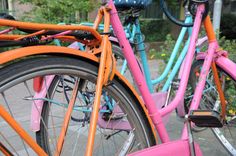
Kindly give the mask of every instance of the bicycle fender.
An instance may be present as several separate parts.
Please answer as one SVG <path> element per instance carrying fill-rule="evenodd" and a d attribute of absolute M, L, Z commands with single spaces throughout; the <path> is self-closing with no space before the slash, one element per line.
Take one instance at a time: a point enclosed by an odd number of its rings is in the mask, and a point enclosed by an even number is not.
<path fill-rule="evenodd" d="M 141 110 L 143 110 L 148 121 L 150 126 L 151 126 L 152 132 L 155 138 L 157 144 L 158 137 L 157 139 L 157 136 L 156 131 L 153 123 L 148 113 L 148 111 L 142 99 L 141 98 L 141 97 L 137 92 L 129 81 L 122 75 L 121 74 L 120 72 L 116 70 L 115 76 L 116 76 L 122 81 L 120 81 L 123 85 L 123 86 L 127 88 L 128 92 L 132 94 L 135 99 L 136 99 L 139 104 Z"/>
<path fill-rule="evenodd" d="M 217 65 L 218 66 L 222 69 L 228 74 L 235 80 L 236 80 L 236 71 L 235 73 L 236 67 L 236 63 L 232 61 L 228 58 L 223 56 L 219 56 L 221 57 L 218 57 L 215 61 Z"/>
<path fill-rule="evenodd" d="M 95 62 L 92 64 L 99 64 L 99 60 L 95 55 L 78 50 L 70 48 L 65 47 L 53 46 L 30 46 L 32 47 L 28 47 L 20 48 L 4 52 L 0 54 L 0 65 L 2 65 L 9 62 L 29 56 L 32 56 L 46 54 L 52 54 L 50 55 L 57 54 L 61 54 L 65 55 L 66 54 L 70 57 L 76 57 L 88 60 L 88 61 Z M 128 91 L 133 97 L 139 105 L 141 110 L 143 110 L 151 128 L 157 142 L 157 136 L 152 122 L 144 103 L 141 99 L 137 92 L 129 82 L 116 70 L 115 72 L 115 76 Z M 42 112 L 37 109 L 42 109 L 41 105 L 40 107 L 40 102 L 42 105 L 42 100 L 35 100 L 36 103 L 38 101 L 39 105 L 39 108 L 34 105 L 32 105 L 32 113 L 33 113 L 31 117 L 31 129 L 35 132 L 40 130 L 40 113 Z M 42 98 L 46 97 L 46 93 L 42 93 L 40 90 L 40 92 L 36 94 L 41 94 L 39 98 Z M 51 81 L 49 81 L 49 84 L 44 84 L 49 86 L 53 79 L 53 77 L 51 77 Z"/>
<path fill-rule="evenodd" d="M 53 46 L 30 46 L 32 47 L 28 47 L 20 48 L 4 52 L 0 54 L 0 65 L 1 65 L 8 62 L 25 57 L 30 56 L 42 54 L 65 54 L 72 55 L 85 58 L 90 60 L 98 62 L 98 58 L 92 54 L 90 53 L 86 53 L 82 51 L 70 48 L 65 47 Z"/>
<path fill-rule="evenodd" d="M 215 61 L 217 65 L 218 66 L 231 76 L 233 78 L 236 80 L 236 71 L 235 73 L 236 68 L 236 64 L 227 57 L 228 55 L 227 53 L 223 51 L 220 55 L 216 55 L 215 57 Z M 201 52 L 197 54 L 196 59 L 199 60 L 204 60 L 206 58 L 207 54 L 203 52 Z"/>

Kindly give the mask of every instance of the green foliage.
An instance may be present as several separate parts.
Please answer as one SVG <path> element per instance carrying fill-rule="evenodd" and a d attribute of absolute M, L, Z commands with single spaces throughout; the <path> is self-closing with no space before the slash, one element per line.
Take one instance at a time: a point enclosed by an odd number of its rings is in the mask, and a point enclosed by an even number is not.
<path fill-rule="evenodd" d="M 180 6 L 181 2 L 180 4 L 180 1 L 166 0 L 165 1 L 168 7 L 172 8 L 176 8 Z M 153 2 L 158 2 L 159 4 L 160 0 L 153 0 Z"/>
<path fill-rule="evenodd" d="M 175 41 L 171 35 L 169 33 L 166 37 L 166 39 L 163 45 L 161 46 L 160 47 L 161 51 L 160 49 L 160 54 L 159 58 L 163 59 L 165 63 L 167 63 L 171 54 L 173 50 L 175 45 Z"/>
<path fill-rule="evenodd" d="M 168 33 L 169 33 L 171 28 L 170 23 L 166 20 L 142 20 L 144 21 L 140 21 L 141 28 L 141 32 L 145 35 L 145 42 L 150 42 L 163 41 L 163 40 Z"/>
<path fill-rule="evenodd" d="M 33 7 L 32 11 L 31 11 L 24 17 L 28 20 L 30 19 L 28 18 L 33 18 L 33 21 L 42 22 L 58 23 L 61 22 L 69 23 L 74 22 L 78 22 L 76 19 L 76 15 L 78 12 L 82 13 L 91 11 L 95 6 L 96 4 L 94 3 L 90 0 L 44 0 L 20 0 L 21 3 L 26 4 L 31 4 Z"/>
<path fill-rule="evenodd" d="M 220 37 L 219 44 L 221 47 L 222 48 L 229 53 L 229 58 L 233 60 L 235 63 L 236 61 L 236 40 L 229 40 L 225 38 L 227 37 L 222 37 L 221 39 Z"/>
<path fill-rule="evenodd" d="M 152 49 L 149 51 L 150 57 L 151 58 L 160 59 L 164 61 L 166 63 L 167 63 L 174 48 L 176 42 L 170 34 L 167 34 L 165 38 L 165 40 L 163 44 L 163 45 L 160 46 L 160 51 L 154 50 L 156 49 Z M 180 51 L 183 47 L 183 43 L 180 47 Z"/>
<path fill-rule="evenodd" d="M 227 113 L 231 115 L 236 115 L 236 100 L 235 102 L 236 94 L 236 83 L 232 81 L 230 77 L 226 77 L 225 87 L 224 94 L 225 92 L 225 96 L 227 100 L 228 105 L 227 106 L 227 111 L 228 111 Z"/>
<path fill-rule="evenodd" d="M 154 58 L 163 60 L 167 63 L 172 52 L 174 48 L 176 42 L 170 34 L 167 34 L 165 38 L 165 40 L 162 46 L 160 46 L 160 50 L 159 53 L 156 49 L 152 49 L 149 51 L 150 57 L 150 58 Z M 227 37 L 221 37 L 219 40 L 219 44 L 221 47 L 222 48 L 229 53 L 229 58 L 235 62 L 236 62 L 236 40 L 229 40 L 225 38 Z M 207 50 L 207 44 L 206 47 L 205 45 L 201 51 L 203 51 Z M 183 43 L 180 48 L 180 51 L 183 47 Z"/>

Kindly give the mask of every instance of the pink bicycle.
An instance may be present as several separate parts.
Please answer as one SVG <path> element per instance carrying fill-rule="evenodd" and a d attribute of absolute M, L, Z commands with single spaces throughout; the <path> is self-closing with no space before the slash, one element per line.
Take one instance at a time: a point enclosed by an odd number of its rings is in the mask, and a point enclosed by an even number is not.
<path fill-rule="evenodd" d="M 26 154 L 30 155 L 34 151 L 39 155 L 81 155 L 85 152 L 85 155 L 148 155 L 202 155 L 199 145 L 193 141 L 190 126 L 193 121 L 197 126 L 212 127 L 221 134 L 220 137 L 225 137 L 227 141 L 226 146 L 231 154 L 235 156 L 235 144 L 232 140 L 233 134 L 228 137 L 220 127 L 227 127 L 231 132 L 234 128 L 235 114 L 230 112 L 233 102 L 222 92 L 222 77 L 227 75 L 225 85 L 232 78 L 232 83 L 230 87 L 235 86 L 236 75 L 234 71 L 236 64 L 229 60 L 226 52 L 219 48 L 207 11 L 208 0 L 189 0 L 189 8 L 195 19 L 188 53 L 185 60 L 179 88 L 174 99 L 165 107 L 158 109 L 152 94 L 150 94 L 143 75 L 132 52 L 132 48 L 127 40 L 112 0 L 108 1 L 99 11 L 94 28 L 96 29 L 104 16 L 105 29 L 101 36 L 95 30 L 87 27 L 79 27 L 31 24 L 33 28 L 43 35 L 47 29 L 60 30 L 57 34 L 70 35 L 65 38 L 78 38 L 79 34 L 74 30 L 83 30 L 84 38 L 88 53 L 66 47 L 46 46 L 34 46 L 17 49 L 1 53 L 0 87 L 1 99 L 0 115 L 4 119 L 1 124 L 11 126 L 20 137 L 17 141 L 8 136 L 10 130 L 5 126 L 0 127 L 0 150 L 4 153 L 19 155 Z M 171 113 L 179 104 L 184 96 L 195 51 L 195 47 L 202 20 L 206 30 L 209 43 L 208 53 L 198 53 L 198 59 L 205 59 L 200 71 L 199 80 L 190 107 L 190 111 L 186 118 L 180 140 L 170 140 L 163 119 Z M 110 43 L 108 39 L 110 22 L 117 37 L 143 99 L 143 101 L 126 79 L 115 70 L 115 60 L 112 56 Z M 201 97 L 209 71 L 211 67 L 217 91 L 217 99 L 214 105 L 205 110 L 198 110 Z M 27 141 L 31 137 L 26 134 L 34 134 L 29 130 L 24 132 L 22 127 L 27 130 L 30 116 L 24 116 L 23 114 L 30 114 L 32 105 L 39 118 L 33 123 L 41 127 L 36 136 L 36 141 Z M 44 75 L 43 88 L 47 89 L 45 99 L 37 98 L 32 89 L 33 79 Z M 20 27 L 29 29 L 29 24 L 21 23 Z M 157 144 L 156 130 L 162 143 Z M 5 25 L 9 26 L 20 23 L 13 22 Z M 43 101 L 43 105 L 35 105 L 39 101 Z M 229 98 L 236 96 L 230 92 Z M 135 7 L 144 7 L 135 3 Z M 89 34 L 91 38 L 86 38 L 86 34 Z M 3 24 L 6 20 L 0 20 Z M 26 110 L 22 113 L 21 109 Z M 50 79 L 51 75 L 55 75 Z"/>

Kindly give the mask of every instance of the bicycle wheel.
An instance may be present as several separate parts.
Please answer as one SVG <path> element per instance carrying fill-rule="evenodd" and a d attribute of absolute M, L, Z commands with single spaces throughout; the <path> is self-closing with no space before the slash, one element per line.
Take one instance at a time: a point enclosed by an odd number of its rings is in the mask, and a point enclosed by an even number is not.
<path fill-rule="evenodd" d="M 235 102 L 236 94 L 236 81 L 232 78 L 225 72 L 219 67 L 217 67 L 219 76 L 227 103 L 226 118 L 226 120 L 223 127 L 221 128 L 212 128 L 212 131 L 223 146 L 231 155 L 236 155 L 236 141 L 235 143 L 236 135 L 235 133 L 236 129 L 236 100 Z M 218 95 L 218 93 L 214 82 L 213 75 L 210 70 L 210 72 L 208 75 L 207 80 L 201 102 L 200 107 L 200 109 L 212 110 L 221 111 L 221 107 L 220 102 Z M 195 89 L 196 87 L 197 78 L 199 75 L 203 61 L 198 61 L 193 64 L 193 66 L 192 71 L 190 77 L 190 84 L 192 84 L 192 88 Z M 200 127 L 196 127 L 194 128 L 198 128 Z"/>
<path fill-rule="evenodd" d="M 71 97 L 71 92 L 70 87 L 73 88 L 75 78 L 83 82 L 79 90 L 76 101 L 69 124 L 69 127 L 66 134 L 61 155 L 82 155 L 85 151 L 88 133 L 89 121 L 94 95 L 94 90 L 96 82 L 98 67 L 92 62 L 70 58 L 57 56 L 45 56 L 26 58 L 12 63 L 1 68 L 0 73 L 0 91 L 1 95 L 0 100 L 12 115 L 32 136 L 34 135 L 29 128 L 29 118 L 31 111 L 31 106 L 35 105 L 35 101 L 38 100 L 33 98 L 32 79 L 38 76 L 56 75 L 51 85 L 48 89 L 47 97 L 44 100 L 43 110 L 40 119 L 40 130 L 36 134 L 37 143 L 50 155 L 55 155 L 58 136 L 62 127 L 64 116 L 67 109 L 68 103 L 66 99 Z M 137 102 L 116 77 L 108 86 L 104 87 L 101 103 L 100 115 L 95 138 L 93 155 L 124 155 L 128 153 L 154 145 L 155 141 L 149 124 L 144 114 L 137 104 Z M 20 138 L 20 141 L 12 140 L 7 136 L 9 130 L 1 126 L 0 129 L 1 134 L 0 141 L 12 151 L 18 155 L 25 155 L 31 152 Z M 114 109 L 112 113 L 105 107 L 106 99 L 113 103 Z M 67 82 L 67 86 L 61 87 L 58 84 L 61 77 L 71 81 L 62 81 Z M 21 152 L 25 150 L 24 154 Z"/>

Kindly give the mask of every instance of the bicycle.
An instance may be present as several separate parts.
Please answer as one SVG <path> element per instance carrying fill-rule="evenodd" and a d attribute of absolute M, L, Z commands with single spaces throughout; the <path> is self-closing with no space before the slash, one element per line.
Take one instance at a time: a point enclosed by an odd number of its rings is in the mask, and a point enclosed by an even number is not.
<path fill-rule="evenodd" d="M 186 68 L 181 81 L 179 89 L 175 98 L 168 106 L 158 111 L 153 100 L 146 84 L 144 84 L 144 78 L 141 73 L 134 58 L 133 54 L 127 52 L 132 49 L 125 39 L 125 35 L 122 28 L 115 9 L 115 8 L 111 0 L 108 5 L 111 5 L 112 9 L 104 7 L 100 10 L 95 26 L 100 21 L 103 12 L 105 19 L 105 25 L 108 26 L 109 13 L 106 9 L 111 10 L 111 23 L 119 39 L 121 46 L 124 50 L 124 55 L 130 64 L 130 68 L 134 76 L 144 100 L 146 108 L 144 106 L 137 103 L 142 102 L 135 92 L 134 90 L 132 94 L 132 87 L 128 86 L 125 87 L 122 81 L 125 81 L 117 72 L 114 80 L 104 88 L 116 94 L 111 94 L 112 96 L 116 95 L 112 100 L 118 99 L 127 104 L 125 105 L 119 105 L 122 111 L 120 113 L 122 118 L 127 117 L 125 121 L 129 121 L 131 127 L 136 125 L 135 129 L 128 127 L 127 130 L 129 133 L 124 145 L 119 152 L 124 154 L 130 151 L 132 152 L 138 150 L 135 148 L 141 149 L 155 144 L 154 137 L 149 135 L 156 134 L 152 130 L 152 123 L 149 124 L 150 118 L 154 124 L 163 143 L 145 151 L 146 154 L 164 154 L 163 152 L 169 152 L 165 154 L 178 153 L 180 155 L 188 155 L 196 150 L 196 154 L 201 154 L 197 144 L 195 144 L 196 148 L 189 149 L 193 144 L 188 142 L 189 140 L 187 129 L 188 122 L 185 123 L 182 139 L 175 141 L 169 141 L 168 135 L 162 122 L 161 116 L 174 110 L 184 93 L 187 83 L 188 75 L 191 68 L 187 65 L 191 63 L 191 59 L 194 55 L 195 47 L 191 46 L 186 58 L 185 66 Z M 81 52 L 67 48 L 61 47 L 35 46 L 37 47 L 31 47 L 13 50 L 0 54 L 2 59 L 1 64 L 8 62 L 11 60 L 28 56 L 32 54 L 43 54 L 38 62 L 36 57 L 25 59 L 6 65 L 1 68 L 1 75 L 6 76 L 1 78 L 1 94 L 7 88 L 15 84 L 9 84 L 11 78 L 11 83 L 19 83 L 16 81 L 20 81 L 19 75 L 14 76 L 9 72 L 14 72 L 13 68 L 16 63 L 18 67 L 17 69 L 22 71 L 15 71 L 29 76 L 27 78 L 21 75 L 20 74 L 21 80 L 24 79 L 33 78 L 36 76 L 48 74 L 68 74 L 74 75 L 75 73 L 80 71 L 81 80 L 88 79 L 94 82 L 98 72 L 98 80 L 104 84 L 108 81 L 102 81 L 104 65 L 103 63 L 107 51 L 109 55 L 109 50 L 104 50 L 101 54 L 99 73 L 97 66 L 98 58 L 93 55 Z M 201 14 L 204 10 L 205 5 L 198 1 L 190 1 L 195 4 L 201 3 L 199 5 L 195 20 L 195 24 L 199 24 L 198 26 L 194 27 L 193 34 L 190 45 L 194 45 L 196 40 L 200 25 Z M 231 70 L 227 70 L 229 65 L 235 68 L 236 66 L 233 62 L 230 62 L 223 54 L 217 58 L 216 63 L 219 66 L 234 78 L 235 81 L 236 75 Z M 73 105 L 77 91 L 76 90 L 82 86 L 78 80 L 79 79 L 73 79 L 71 84 L 77 87 L 73 87 L 72 96 L 69 106 L 70 106 L 70 110 L 73 109 Z M 58 53 L 73 55 L 77 55 L 79 57 L 90 62 L 86 62 L 81 59 L 79 63 L 75 63 L 76 59 L 67 58 L 62 61 L 60 56 Z M 101 41 L 99 36 L 93 29 L 85 27 L 73 27 L 75 31 L 83 28 L 97 37 L 95 41 Z M 208 26 L 207 29 L 211 35 L 207 34 L 211 42 L 210 47 L 217 43 L 214 38 L 213 32 Z M 52 28 L 65 30 L 70 29 L 71 31 L 72 27 L 65 26 L 61 27 L 55 26 L 45 26 L 40 28 Z M 58 51 L 56 56 L 45 57 L 45 54 L 54 53 L 49 49 L 51 48 Z M 101 96 L 101 86 L 96 88 L 97 89 L 94 101 L 99 97 L 99 91 Z M 200 76 L 203 80 L 199 82 L 202 90 L 204 89 L 204 77 L 201 72 Z M 27 71 L 20 69 L 23 65 L 31 66 L 31 69 Z M 86 151 L 88 156 L 92 154 L 92 144 Z M 107 43 L 109 45 L 107 34 L 105 34 L 103 39 L 104 39 L 103 45 Z M 199 103 L 192 103 L 190 108 L 192 109 L 197 108 Z M 211 26 L 209 17 L 208 15 L 204 23 Z M 7 114 L 2 107 L 1 107 L 0 115 Z M 194 96 L 194 100 L 200 101 L 199 94 Z M 93 114 L 98 111 L 99 106 L 95 108 L 95 103 Z M 91 125 L 95 125 L 93 118 L 89 121 Z M 4 116 L 5 120 L 11 119 L 11 116 Z M 146 107 L 149 111 L 149 115 L 143 116 L 144 113 L 147 113 Z M 193 111 L 194 115 L 190 116 L 190 120 L 194 120 L 195 115 Z M 214 50 L 209 51 L 211 57 L 212 57 Z M 197 86 L 197 93 L 202 93 Z M 83 91 L 84 82 L 79 93 Z M 110 113 L 111 120 L 115 121 L 112 115 Z M 92 132 L 87 134 L 93 138 Z M 30 25 L 24 23 L 24 28 Z M 108 27 L 107 26 L 104 33 L 107 33 Z M 105 73 L 105 80 L 109 79 Z M 92 143 L 94 139 L 87 139 Z M 134 154 L 145 154 L 140 152 Z M 130 111 L 128 114 L 121 114 Z M 168 148 L 168 151 L 164 151 L 165 148 Z M 112 73 L 110 78 L 114 78 Z M 202 68 L 205 69 L 205 63 Z M 10 58 L 9 54 L 14 57 Z M 14 24 L 20 25 L 18 22 Z M 106 45 L 102 47 L 106 49 Z M 201 125 L 206 123 L 198 123 Z M 31 27 L 36 25 L 31 24 Z M 20 56 L 13 55 L 14 53 Z M 39 71 L 44 69 L 44 72 Z M 23 51 L 25 53 L 18 53 Z M 209 63 L 212 61 L 208 59 Z M 133 107 L 124 107 L 126 106 L 131 106 Z M 140 123 L 138 127 L 136 124 Z M 23 138 L 26 134 L 24 132 Z M 31 144 L 35 143 L 33 140 Z M 58 147 L 58 154 L 60 152 Z M 35 49 L 34 53 L 31 52 Z M 80 64 L 84 62 L 84 65 Z M 61 71 L 67 69 L 67 71 Z M 136 104 L 140 106 L 134 106 Z M 132 114 L 136 114 L 133 117 Z M 130 117 L 130 116 L 132 116 L 132 121 Z M 218 125 L 221 122 L 217 122 Z M 96 128 L 90 128 L 94 130 Z M 27 63 L 31 62 L 31 64 Z"/>

